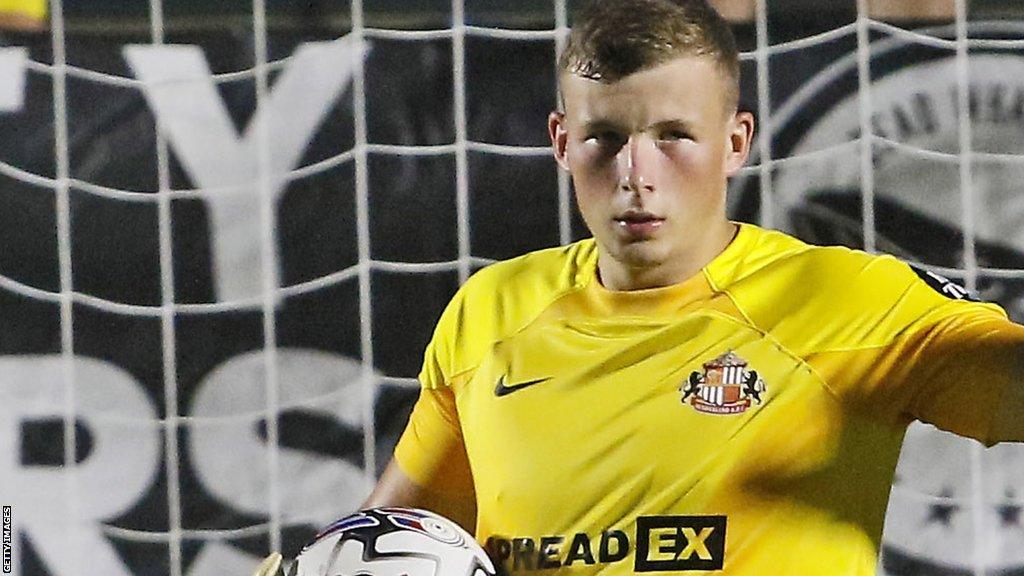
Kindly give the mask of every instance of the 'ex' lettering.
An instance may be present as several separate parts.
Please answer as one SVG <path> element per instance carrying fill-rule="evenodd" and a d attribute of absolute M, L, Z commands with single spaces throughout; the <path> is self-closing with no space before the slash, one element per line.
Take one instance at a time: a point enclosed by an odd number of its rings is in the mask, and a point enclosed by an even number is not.
<path fill-rule="evenodd" d="M 724 561 L 726 522 L 726 516 L 646 516 L 637 518 L 635 572 L 650 572 L 696 570 L 709 571 L 722 569 Z"/>

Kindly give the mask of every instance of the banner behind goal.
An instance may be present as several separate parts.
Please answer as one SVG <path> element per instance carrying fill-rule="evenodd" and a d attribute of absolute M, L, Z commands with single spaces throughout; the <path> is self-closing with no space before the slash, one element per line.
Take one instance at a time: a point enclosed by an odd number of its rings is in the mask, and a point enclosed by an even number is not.
<path fill-rule="evenodd" d="M 49 33 L 7 35 L 0 56 L 0 343 L 0 502 L 12 506 L 15 575 L 247 575 L 270 549 L 293 555 L 317 527 L 356 508 L 385 464 L 415 398 L 421 353 L 446 302 L 471 273 L 487 263 L 584 237 L 567 176 L 557 170 L 547 144 L 546 114 L 557 105 L 554 58 L 564 44 L 571 6 L 557 0 L 540 16 L 482 17 L 471 2 L 452 1 L 447 27 L 435 28 L 404 18 L 369 22 L 361 1 L 354 0 L 328 25 L 269 23 L 264 3 L 254 0 L 244 26 L 169 26 L 160 0 L 151 0 L 148 25 L 138 30 L 113 20 L 103 27 L 63 18 L 63 2 L 52 1 Z M 729 188 L 732 217 L 792 232 L 807 240 L 894 254 L 981 292 L 1024 321 L 1024 139 L 1024 12 L 998 22 L 975 21 L 960 0 L 952 23 L 888 22 L 873 18 L 863 0 L 825 21 L 785 16 L 775 2 L 758 1 L 752 22 L 735 25 L 744 48 L 742 104 L 759 117 L 755 157 Z M 1008 445 L 989 450 L 920 425 L 911 427 L 890 503 L 880 574 L 999 574 L 1024 569 L 1024 450 Z"/>

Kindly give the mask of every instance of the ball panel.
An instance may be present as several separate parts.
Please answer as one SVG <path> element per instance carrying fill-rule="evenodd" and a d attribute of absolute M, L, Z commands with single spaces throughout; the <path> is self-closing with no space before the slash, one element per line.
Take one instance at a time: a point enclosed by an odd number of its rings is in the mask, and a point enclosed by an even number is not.
<path fill-rule="evenodd" d="M 453 522 L 436 514 L 418 509 L 389 507 L 366 510 L 341 519 L 327 526 L 299 555 L 288 576 L 326 576 L 330 574 L 342 574 L 355 576 L 494 576 L 496 572 L 492 563 L 483 550 L 470 534 Z"/>

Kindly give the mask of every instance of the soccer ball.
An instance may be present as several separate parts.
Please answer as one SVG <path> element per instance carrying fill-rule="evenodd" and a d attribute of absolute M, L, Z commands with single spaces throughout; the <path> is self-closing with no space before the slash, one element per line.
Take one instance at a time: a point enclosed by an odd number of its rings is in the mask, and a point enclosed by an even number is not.
<path fill-rule="evenodd" d="M 494 566 L 483 550 L 468 533 L 453 522 L 433 513 L 419 509 L 387 507 L 362 511 L 336 521 L 323 530 L 299 554 L 288 573 L 289 576 L 494 576 L 496 572 Z"/>

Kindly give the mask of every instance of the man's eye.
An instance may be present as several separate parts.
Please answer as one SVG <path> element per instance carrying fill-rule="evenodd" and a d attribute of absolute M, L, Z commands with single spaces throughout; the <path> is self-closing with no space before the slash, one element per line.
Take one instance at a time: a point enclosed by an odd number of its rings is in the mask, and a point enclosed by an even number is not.
<path fill-rule="evenodd" d="M 680 130 L 667 130 L 669 131 L 662 132 L 659 139 L 665 141 L 675 141 L 682 140 L 691 139 L 687 133 Z"/>
<path fill-rule="evenodd" d="M 620 144 L 625 140 L 620 135 L 610 132 L 603 132 L 601 133 L 597 133 L 591 134 L 586 137 L 586 141 L 590 142 L 594 142 L 602 145 L 609 146 Z"/>

